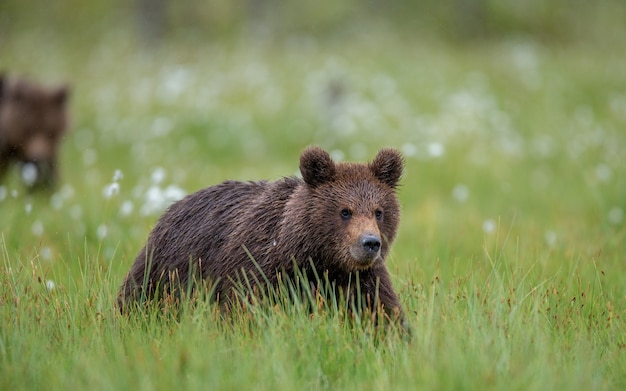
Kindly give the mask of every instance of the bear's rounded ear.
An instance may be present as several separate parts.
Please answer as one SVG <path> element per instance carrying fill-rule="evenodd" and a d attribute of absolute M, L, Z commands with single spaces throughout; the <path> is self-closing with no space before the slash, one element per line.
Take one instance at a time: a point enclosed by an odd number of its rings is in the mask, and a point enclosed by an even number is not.
<path fill-rule="evenodd" d="M 393 189 L 394 189 L 398 186 L 399 180 L 403 172 L 404 160 L 402 156 L 397 150 L 389 148 L 381 149 L 369 166 L 375 177 Z"/>
<path fill-rule="evenodd" d="M 334 179 L 336 170 L 335 168 L 335 164 L 330 155 L 324 150 L 318 147 L 309 147 L 302 152 L 300 159 L 300 170 L 305 183 L 312 187 L 315 187 L 330 181 Z"/>

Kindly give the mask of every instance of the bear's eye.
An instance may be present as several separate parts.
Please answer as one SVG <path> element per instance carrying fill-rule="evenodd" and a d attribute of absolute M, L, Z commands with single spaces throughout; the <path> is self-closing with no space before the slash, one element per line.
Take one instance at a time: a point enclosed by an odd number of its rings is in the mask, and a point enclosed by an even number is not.
<path fill-rule="evenodd" d="M 382 210 L 378 209 L 375 211 L 375 215 L 376 219 L 380 221 L 382 219 L 383 215 L 383 214 Z"/>
<path fill-rule="evenodd" d="M 343 220 L 347 220 L 351 218 L 352 216 L 352 211 L 346 208 L 345 208 L 341 210 L 340 215 Z"/>

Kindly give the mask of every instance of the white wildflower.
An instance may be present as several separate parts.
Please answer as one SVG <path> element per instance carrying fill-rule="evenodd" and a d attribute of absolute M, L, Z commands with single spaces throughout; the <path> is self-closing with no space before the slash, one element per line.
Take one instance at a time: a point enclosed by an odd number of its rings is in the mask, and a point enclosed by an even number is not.
<path fill-rule="evenodd" d="M 159 184 L 165 179 L 166 173 L 165 169 L 161 167 L 156 167 L 153 171 L 151 175 L 151 179 L 154 184 Z"/>
<path fill-rule="evenodd" d="M 43 223 L 40 221 L 38 220 L 34 222 L 31 227 L 31 230 L 34 235 L 39 237 L 43 235 L 44 229 Z"/>
<path fill-rule="evenodd" d="M 39 254 L 42 259 L 47 260 L 51 260 L 52 258 L 52 250 L 50 247 L 46 246 L 42 247 Z"/>
<path fill-rule="evenodd" d="M 404 143 L 401 148 L 403 154 L 407 157 L 411 157 L 416 155 L 417 153 L 417 149 L 415 145 L 411 143 Z"/>
<path fill-rule="evenodd" d="M 131 214 L 134 208 L 133 202 L 128 200 L 123 202 L 120 208 L 120 214 L 123 216 L 127 216 Z"/>
<path fill-rule="evenodd" d="M 602 182 L 608 182 L 610 181 L 612 176 L 612 172 L 611 168 L 604 164 L 600 164 L 596 167 L 595 171 L 595 175 L 598 180 Z"/>
<path fill-rule="evenodd" d="M 121 170 L 117 169 L 116 169 L 113 176 L 112 181 L 113 182 L 119 182 L 122 178 L 123 180 L 123 174 Z"/>
<path fill-rule="evenodd" d="M 556 245 L 557 241 L 557 236 L 556 232 L 550 230 L 546 232 L 544 236 L 545 240 L 549 247 L 553 247 Z"/>
<path fill-rule="evenodd" d="M 428 153 L 431 157 L 436 158 L 443 156 L 445 152 L 445 148 L 444 148 L 443 144 L 436 142 L 432 142 L 427 146 Z"/>
<path fill-rule="evenodd" d="M 612 208 L 611 209 L 608 214 L 608 218 L 609 222 L 616 225 L 620 224 L 623 220 L 624 216 L 624 212 L 622 208 L 616 206 Z"/>
<path fill-rule="evenodd" d="M 497 226 L 495 221 L 491 219 L 488 219 L 483 222 L 482 228 L 485 233 L 492 233 L 496 230 Z"/>
<path fill-rule="evenodd" d="M 27 163 L 22 166 L 21 171 L 21 176 L 23 181 L 27 186 L 31 186 L 34 185 L 37 180 L 38 176 L 38 171 L 36 165 L 33 163 Z"/>
<path fill-rule="evenodd" d="M 102 240 L 106 237 L 108 233 L 108 229 L 106 225 L 105 224 L 101 224 L 97 229 L 97 235 L 100 240 Z"/>
<path fill-rule="evenodd" d="M 103 196 L 108 199 L 118 194 L 120 190 L 120 186 L 117 182 L 113 182 L 104 187 L 103 191 L 102 192 Z"/>
<path fill-rule="evenodd" d="M 464 202 L 468 199 L 469 195 L 469 190 L 467 186 L 463 184 L 457 184 L 453 189 L 452 194 L 455 199 L 459 202 L 463 203 Z"/>

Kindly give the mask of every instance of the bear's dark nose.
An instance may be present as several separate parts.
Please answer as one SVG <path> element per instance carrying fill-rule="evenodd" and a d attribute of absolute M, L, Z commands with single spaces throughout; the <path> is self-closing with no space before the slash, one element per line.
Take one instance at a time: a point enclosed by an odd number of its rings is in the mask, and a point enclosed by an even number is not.
<path fill-rule="evenodd" d="M 361 241 L 363 247 L 367 253 L 375 253 L 379 251 L 380 249 L 381 243 L 379 237 L 374 235 L 364 235 Z"/>

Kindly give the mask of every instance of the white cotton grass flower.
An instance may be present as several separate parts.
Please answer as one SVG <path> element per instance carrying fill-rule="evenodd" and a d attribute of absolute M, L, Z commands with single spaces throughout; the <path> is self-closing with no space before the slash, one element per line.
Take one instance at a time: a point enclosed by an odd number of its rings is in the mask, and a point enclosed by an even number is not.
<path fill-rule="evenodd" d="M 401 146 L 401 150 L 405 157 L 412 157 L 416 155 L 417 153 L 417 147 L 412 143 L 405 143 Z"/>
<path fill-rule="evenodd" d="M 42 247 L 39 253 L 40 257 L 44 260 L 49 261 L 52 259 L 53 253 L 52 249 L 50 247 L 46 246 L 45 246 L 43 247 Z"/>
<path fill-rule="evenodd" d="M 466 185 L 462 184 L 458 184 L 453 188 L 452 193 L 452 195 L 455 200 L 461 203 L 465 202 L 469 197 L 469 189 Z"/>
<path fill-rule="evenodd" d="M 119 182 L 122 178 L 123 180 L 123 174 L 121 170 L 117 169 L 116 169 L 113 176 L 112 181 L 113 182 Z"/>
<path fill-rule="evenodd" d="M 43 235 L 44 229 L 43 223 L 39 220 L 37 220 L 32 224 L 31 229 L 31 230 L 34 236 L 40 237 Z"/>
<path fill-rule="evenodd" d="M 120 188 L 119 182 L 118 184 L 116 181 L 105 186 L 102 192 L 104 198 L 109 199 L 118 194 L 119 194 Z"/>
<path fill-rule="evenodd" d="M 35 184 L 38 178 L 38 171 L 36 165 L 33 163 L 27 163 L 22 166 L 21 171 L 21 176 L 23 181 L 26 185 L 27 186 L 31 186 Z"/>
<path fill-rule="evenodd" d="M 596 178 L 601 182 L 605 182 L 605 183 L 610 181 L 612 177 L 612 171 L 610 167 L 604 164 L 598 164 L 600 165 L 596 166 L 595 173 Z"/>
<path fill-rule="evenodd" d="M 50 199 L 50 204 L 52 208 L 58 210 L 62 208 L 65 200 L 68 200 L 74 197 L 75 191 L 73 187 L 69 184 L 65 184 L 61 189 L 53 194 Z"/>
<path fill-rule="evenodd" d="M 177 186 L 171 185 L 164 189 L 163 189 L 156 185 L 152 185 L 145 193 L 145 201 L 141 208 L 141 214 L 145 216 L 149 215 L 153 215 L 161 212 L 174 202 L 183 198 L 187 194 L 184 190 Z"/>
<path fill-rule="evenodd" d="M 156 167 L 153 171 L 151 175 L 151 179 L 153 184 L 158 184 L 162 183 L 166 176 L 166 170 L 161 167 Z"/>
<path fill-rule="evenodd" d="M 70 216 L 75 220 L 79 220 L 81 219 L 83 215 L 83 211 L 81 206 L 79 205 L 75 205 L 70 208 Z"/>
<path fill-rule="evenodd" d="M 558 236 L 557 236 L 556 232 L 552 231 L 553 230 L 549 230 L 545 233 L 544 238 L 546 242 L 549 247 L 554 247 L 557 243 Z"/>
<path fill-rule="evenodd" d="M 624 218 L 624 212 L 622 208 L 616 206 L 612 208 L 611 209 L 608 214 L 608 221 L 612 224 L 617 225 L 621 224 Z"/>
<path fill-rule="evenodd" d="M 177 186 L 171 185 L 165 189 L 165 197 L 167 201 L 171 203 L 172 202 L 177 201 L 185 197 L 186 193 L 184 190 Z"/>
<path fill-rule="evenodd" d="M 96 150 L 92 148 L 86 148 L 83 152 L 83 156 L 82 156 L 85 166 L 90 166 L 94 164 L 97 161 L 98 155 Z"/>
<path fill-rule="evenodd" d="M 482 228 L 485 233 L 490 234 L 494 232 L 496 230 L 497 226 L 496 222 L 492 219 L 488 219 L 484 221 L 482 225 Z"/>
<path fill-rule="evenodd" d="M 120 190 L 120 186 L 119 181 L 123 178 L 123 174 L 121 170 L 117 169 L 114 172 L 112 179 L 112 182 L 104 187 L 102 193 L 104 198 L 108 199 L 119 194 Z"/>
<path fill-rule="evenodd" d="M 122 216 L 126 216 L 130 215 L 133 211 L 134 209 L 134 205 L 132 201 L 127 200 L 123 202 L 120 208 L 120 213 Z"/>
<path fill-rule="evenodd" d="M 48 291 L 50 291 L 54 290 L 56 286 L 54 281 L 52 280 L 47 280 L 45 284 Z"/>
<path fill-rule="evenodd" d="M 428 155 L 433 158 L 438 158 L 444 155 L 445 151 L 445 149 L 444 145 L 438 142 L 430 142 L 427 147 Z"/>
<path fill-rule="evenodd" d="M 63 198 L 61 194 L 57 192 L 57 193 L 52 194 L 50 198 L 50 205 L 53 209 L 58 210 L 62 208 L 63 204 Z"/>
<path fill-rule="evenodd" d="M 174 127 L 174 123 L 170 119 L 162 117 L 158 117 L 153 120 L 150 131 L 153 135 L 158 137 L 163 136 L 167 136 Z"/>
<path fill-rule="evenodd" d="M 162 210 L 162 206 L 164 202 L 164 197 L 163 197 L 161 188 L 157 186 L 152 186 L 145 192 L 145 201 L 141 209 L 142 215 L 151 215 L 157 213 Z"/>
<path fill-rule="evenodd" d="M 108 232 L 108 228 L 105 224 L 101 224 L 97 229 L 97 237 L 101 240 L 102 240 L 107 237 Z"/>
<path fill-rule="evenodd" d="M 29 203 L 26 203 L 25 208 L 25 212 L 28 214 L 30 214 L 32 210 L 32 205 L 29 201 Z"/>
<path fill-rule="evenodd" d="M 337 149 L 330 151 L 331 158 L 335 161 L 337 162 L 341 162 L 345 160 L 345 153 L 342 151 L 338 149 Z"/>

